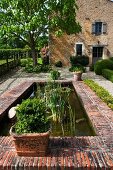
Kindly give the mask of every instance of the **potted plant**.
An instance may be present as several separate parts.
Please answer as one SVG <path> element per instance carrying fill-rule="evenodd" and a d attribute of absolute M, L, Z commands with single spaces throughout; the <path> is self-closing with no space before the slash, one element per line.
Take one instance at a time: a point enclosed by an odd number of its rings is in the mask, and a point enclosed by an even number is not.
<path fill-rule="evenodd" d="M 79 66 L 75 66 L 77 67 L 72 67 L 68 70 L 72 72 L 73 72 L 74 77 L 74 81 L 81 81 L 83 79 L 81 79 L 84 68 Z"/>
<path fill-rule="evenodd" d="M 45 156 L 47 149 L 49 139 L 50 131 L 50 122 L 48 118 L 47 117 L 46 108 L 46 104 L 44 100 L 42 99 L 32 98 L 34 99 L 28 99 L 24 101 L 20 104 L 16 110 L 17 121 L 15 125 L 11 128 L 10 133 L 13 137 L 17 153 L 20 156 Z"/>

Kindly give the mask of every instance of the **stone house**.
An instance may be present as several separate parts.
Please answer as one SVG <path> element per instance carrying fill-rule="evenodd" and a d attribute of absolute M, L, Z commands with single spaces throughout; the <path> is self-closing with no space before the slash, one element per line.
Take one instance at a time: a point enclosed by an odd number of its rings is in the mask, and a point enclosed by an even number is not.
<path fill-rule="evenodd" d="M 77 55 L 85 55 L 89 56 L 90 65 L 94 63 L 99 59 L 104 59 L 113 56 L 113 0 L 77 0 L 78 8 L 79 8 L 77 12 L 77 20 L 80 24 L 82 27 L 82 32 L 78 34 L 71 35 L 67 35 L 65 33 L 61 38 L 53 36 L 55 35 L 50 35 L 50 44 L 51 62 L 55 62 L 59 60 L 63 62 L 64 66 L 68 66 L 70 62 L 70 56 Z"/>

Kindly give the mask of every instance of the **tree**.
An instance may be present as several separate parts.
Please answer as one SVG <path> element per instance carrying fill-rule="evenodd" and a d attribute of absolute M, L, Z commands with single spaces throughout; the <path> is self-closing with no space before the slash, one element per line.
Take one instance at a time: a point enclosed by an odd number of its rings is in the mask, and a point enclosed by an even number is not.
<path fill-rule="evenodd" d="M 33 65 L 35 66 L 37 63 L 37 57 L 35 48 L 38 40 L 42 34 L 49 34 L 49 32 L 53 32 L 58 35 L 62 34 L 62 32 L 66 32 L 67 34 L 78 33 L 81 29 L 81 28 L 78 22 L 76 22 L 76 14 L 77 6 L 75 2 L 75 0 L 1 0 L 0 3 L 0 19 L 1 23 L 0 28 L 0 34 L 3 36 L 12 36 L 16 37 L 21 40 L 27 45 L 31 48 L 32 55 L 33 59 Z"/>

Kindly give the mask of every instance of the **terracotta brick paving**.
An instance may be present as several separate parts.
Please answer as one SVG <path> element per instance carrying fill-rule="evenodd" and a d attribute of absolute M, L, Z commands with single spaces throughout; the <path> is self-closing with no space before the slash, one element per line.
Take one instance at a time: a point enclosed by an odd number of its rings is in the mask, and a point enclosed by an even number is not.
<path fill-rule="evenodd" d="M 0 170 L 25 170 L 50 169 L 91 169 L 113 169 L 113 112 L 106 104 L 101 101 L 89 87 L 82 82 L 72 82 L 77 92 L 78 97 L 80 98 L 81 102 L 85 109 L 90 121 L 95 129 L 97 136 L 79 137 L 74 137 L 60 138 L 58 137 L 50 138 L 49 147 L 46 157 L 21 157 L 17 156 L 12 138 L 13 137 L 0 137 Z M 34 85 L 32 82 L 26 82 L 11 90 L 1 95 L 0 101 L 2 108 L 0 113 L 2 114 L 3 108 L 3 102 L 5 105 L 4 111 L 8 105 L 8 107 L 12 105 L 12 101 L 17 99 L 17 98 L 22 96 L 30 88 Z M 7 105 L 8 98 L 11 99 Z"/>

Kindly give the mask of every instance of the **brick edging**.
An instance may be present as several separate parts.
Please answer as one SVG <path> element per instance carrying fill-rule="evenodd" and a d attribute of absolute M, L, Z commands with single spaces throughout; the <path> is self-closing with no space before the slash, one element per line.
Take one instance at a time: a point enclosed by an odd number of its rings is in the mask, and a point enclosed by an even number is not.
<path fill-rule="evenodd" d="M 109 169 L 113 170 L 113 140 L 112 117 L 113 112 L 101 101 L 89 87 L 82 82 L 73 82 L 73 84 L 77 91 L 77 93 L 82 102 L 83 105 L 88 115 L 90 120 L 95 128 L 96 132 L 99 136 L 78 137 L 56 138 L 52 138 L 50 139 L 49 150 L 46 157 L 20 157 L 16 155 L 14 144 L 11 137 L 0 137 L 0 170 L 10 169 L 14 170 L 19 169 L 25 170 L 27 167 L 27 169 L 31 169 L 33 170 L 38 168 L 43 169 L 67 169 L 65 168 L 72 169 Z M 28 88 L 30 87 L 33 82 L 27 83 L 29 82 L 26 82 L 22 85 L 26 88 L 24 89 L 21 88 L 23 91 Z M 17 89 L 17 95 L 15 90 L 14 89 L 11 91 L 15 92 L 14 94 L 16 98 L 20 92 L 18 91 L 18 87 L 16 87 Z M 3 95 L 6 95 L 10 93 L 7 93 Z M 102 111 L 102 107 L 103 105 L 103 109 Z M 101 105 L 98 104 L 101 103 Z"/>

